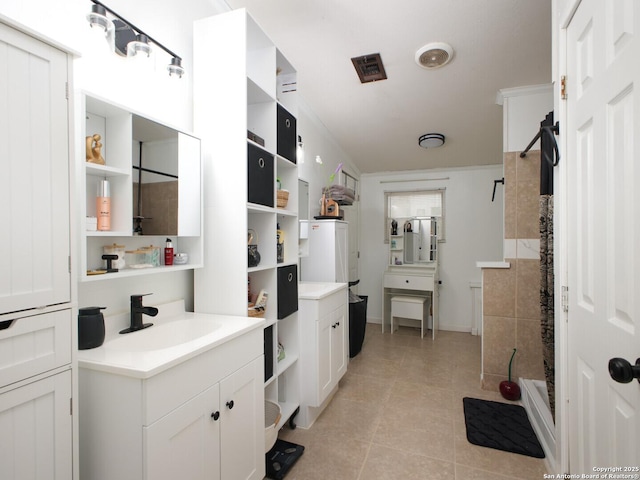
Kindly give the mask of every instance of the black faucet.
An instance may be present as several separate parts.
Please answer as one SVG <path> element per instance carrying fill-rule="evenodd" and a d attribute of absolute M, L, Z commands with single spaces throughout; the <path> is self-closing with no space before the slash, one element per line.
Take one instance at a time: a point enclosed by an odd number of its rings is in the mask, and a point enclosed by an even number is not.
<path fill-rule="evenodd" d="M 143 294 L 139 294 L 130 296 L 131 302 L 130 327 L 118 332 L 122 334 L 133 332 L 152 326 L 154 323 L 147 323 L 143 324 L 142 319 L 143 314 L 155 317 L 158 313 L 158 309 L 155 307 L 146 307 L 142 305 L 142 297 L 149 294 L 141 295 Z"/>

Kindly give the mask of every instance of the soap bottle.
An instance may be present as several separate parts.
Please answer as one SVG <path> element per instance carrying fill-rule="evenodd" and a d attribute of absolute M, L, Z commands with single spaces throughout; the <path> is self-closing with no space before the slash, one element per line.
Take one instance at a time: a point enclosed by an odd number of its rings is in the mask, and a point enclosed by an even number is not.
<path fill-rule="evenodd" d="M 111 230 L 111 210 L 110 187 L 108 180 L 101 180 L 98 184 L 96 203 L 97 231 L 107 231 Z"/>
<path fill-rule="evenodd" d="M 168 265 L 173 265 L 173 246 L 170 238 L 167 238 L 165 247 L 164 252 L 164 261 L 165 265 L 170 266 Z"/>

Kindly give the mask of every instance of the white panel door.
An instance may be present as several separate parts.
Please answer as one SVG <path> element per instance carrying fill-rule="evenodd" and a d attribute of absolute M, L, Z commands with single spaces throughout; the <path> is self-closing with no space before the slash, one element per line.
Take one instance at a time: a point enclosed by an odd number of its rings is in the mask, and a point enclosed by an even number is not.
<path fill-rule="evenodd" d="M 0 178 L 0 223 L 3 227 L 0 236 L 0 309 L 0 314 L 41 306 L 70 302 L 69 187 L 68 124 L 66 91 L 67 71 L 67 55 L 56 49 L 0 23 L 0 65 L 4 66 L 0 71 L 0 159 L 2 167 Z"/>
<path fill-rule="evenodd" d="M 70 411 L 71 387 L 71 371 L 66 371 L 7 392 L 0 395 L 0 478 L 4 480 L 68 480 L 72 478 L 72 419 Z"/>
<path fill-rule="evenodd" d="M 571 474 L 592 474 L 594 467 L 638 467 L 640 463 L 640 384 L 634 380 L 627 384 L 613 382 L 608 370 L 609 359 L 623 357 L 633 364 L 640 355 L 640 253 L 640 193 L 639 136 L 640 102 L 639 45 L 637 37 L 640 32 L 639 2 L 635 0 L 582 0 L 567 29 L 567 144 L 567 151 L 562 161 L 567 162 L 568 252 L 569 307 L 568 316 L 569 394 L 569 449 Z"/>

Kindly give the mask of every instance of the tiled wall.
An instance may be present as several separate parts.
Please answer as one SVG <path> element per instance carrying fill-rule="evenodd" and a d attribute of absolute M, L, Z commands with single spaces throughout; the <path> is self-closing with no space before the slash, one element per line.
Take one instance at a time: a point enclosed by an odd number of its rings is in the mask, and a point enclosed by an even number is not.
<path fill-rule="evenodd" d="M 147 219 L 142 223 L 143 230 L 145 235 L 177 235 L 178 223 L 178 181 L 169 181 L 171 182 L 142 183 L 141 194 L 142 215 Z M 133 187 L 133 195 L 134 213 L 137 210 L 138 184 L 134 182 Z"/>
<path fill-rule="evenodd" d="M 540 285 L 539 252 L 539 187 L 540 151 L 528 152 L 527 158 L 520 158 L 518 152 L 508 152 L 504 154 L 505 196 L 505 261 L 510 263 L 510 268 L 483 268 L 483 389 L 497 390 L 500 382 L 507 379 L 509 361 L 514 347 L 517 351 L 512 368 L 512 380 L 516 382 L 519 377 L 544 380 L 540 323 L 539 291 Z"/>

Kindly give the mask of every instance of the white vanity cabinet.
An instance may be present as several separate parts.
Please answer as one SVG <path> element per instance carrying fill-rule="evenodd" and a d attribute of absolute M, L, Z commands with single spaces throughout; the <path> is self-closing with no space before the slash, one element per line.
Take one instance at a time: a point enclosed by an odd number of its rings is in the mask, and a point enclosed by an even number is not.
<path fill-rule="evenodd" d="M 105 370 L 97 364 L 89 368 L 81 359 L 80 378 L 80 432 L 81 478 L 88 480 L 136 479 L 157 480 L 183 478 L 208 480 L 215 479 L 262 479 L 264 475 L 264 410 L 262 328 L 256 328 L 250 331 L 152 376 Z"/>
<path fill-rule="evenodd" d="M 0 479 L 47 478 L 64 480 L 72 478 L 72 420 L 71 408 L 72 386 L 71 351 L 72 312 L 70 308 L 62 309 L 12 319 L 8 328 L 0 330 L 0 433 Z"/>
<path fill-rule="evenodd" d="M 321 412 L 337 387 L 339 381 L 346 372 L 348 363 L 348 316 L 347 305 L 348 299 L 347 284 L 343 283 L 334 284 L 306 282 L 300 284 L 299 304 L 300 328 L 300 354 L 302 383 L 301 388 L 302 393 L 301 410 L 298 421 L 301 426 L 306 428 L 310 426 Z"/>

